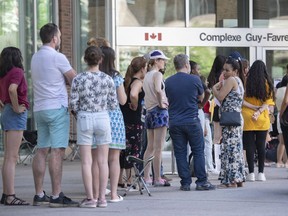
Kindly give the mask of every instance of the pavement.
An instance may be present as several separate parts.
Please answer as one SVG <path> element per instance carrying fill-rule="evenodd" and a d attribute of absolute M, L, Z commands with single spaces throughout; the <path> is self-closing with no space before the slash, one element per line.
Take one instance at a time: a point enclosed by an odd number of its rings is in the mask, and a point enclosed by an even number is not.
<path fill-rule="evenodd" d="M 89 209 L 75 207 L 73 208 L 51 208 L 47 206 L 8 206 L 0 205 L 0 216 L 16 216 L 23 215 L 36 216 L 57 215 L 66 216 L 92 215 L 102 216 L 115 215 L 136 216 L 180 216 L 184 215 L 205 216 L 243 216 L 251 215 L 256 216 L 270 216 L 286 215 L 288 210 L 288 169 L 285 168 L 265 167 L 267 182 L 246 182 L 242 188 L 224 189 L 217 189 L 213 191 L 195 191 L 195 177 L 191 186 L 191 191 L 182 191 L 179 189 L 180 185 L 180 180 L 173 166 L 170 152 L 163 152 L 163 159 L 164 169 L 173 180 L 170 187 L 149 187 L 152 196 L 148 196 L 146 192 L 142 195 L 137 191 L 129 191 L 122 202 L 114 203 L 108 203 L 108 208 L 97 208 Z M 80 201 L 85 198 L 85 194 L 81 176 L 81 171 L 80 160 L 76 158 L 73 162 L 68 160 L 64 162 L 62 187 L 64 193 L 73 200 Z M 32 203 L 34 192 L 34 187 L 31 164 L 24 165 L 19 163 L 16 168 L 15 190 L 18 196 Z M 50 178 L 46 169 L 46 174 L 44 182 L 44 187 L 47 194 L 51 194 L 51 189 Z M 212 184 L 218 185 L 217 176 L 210 176 L 209 179 Z M 124 195 L 123 189 L 119 189 L 119 194 Z M 2 179 L 1 184 L 0 191 L 2 191 Z M 2 164 L 0 159 L 0 165 Z"/>

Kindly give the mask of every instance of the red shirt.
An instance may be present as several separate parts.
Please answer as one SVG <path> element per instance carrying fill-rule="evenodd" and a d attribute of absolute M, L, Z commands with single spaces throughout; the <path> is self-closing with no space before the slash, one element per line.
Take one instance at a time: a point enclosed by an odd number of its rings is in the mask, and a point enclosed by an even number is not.
<path fill-rule="evenodd" d="M 26 108 L 29 109 L 29 103 L 27 95 L 27 83 L 24 76 L 24 71 L 20 68 L 13 67 L 5 76 L 0 78 L 0 100 L 5 104 L 10 103 L 11 105 L 11 100 L 10 98 L 8 89 L 11 84 L 17 84 L 18 86 L 17 91 L 18 97 L 18 101 L 19 105 L 24 103 Z"/>
<path fill-rule="evenodd" d="M 207 101 L 204 106 L 203 109 L 204 113 L 209 113 L 207 114 L 211 113 L 209 111 L 210 105 L 209 101 Z"/>

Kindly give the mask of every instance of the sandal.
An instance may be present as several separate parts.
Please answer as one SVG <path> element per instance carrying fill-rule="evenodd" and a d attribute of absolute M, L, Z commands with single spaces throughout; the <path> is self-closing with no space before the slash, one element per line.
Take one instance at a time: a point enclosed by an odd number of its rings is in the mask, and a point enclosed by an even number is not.
<path fill-rule="evenodd" d="M 4 205 L 17 205 L 15 206 L 22 205 L 30 205 L 29 203 L 21 199 L 16 197 L 14 193 L 13 195 L 6 195 L 5 202 L 4 200 Z M 10 202 L 8 204 L 7 199 L 9 197 L 13 197 L 14 199 Z"/>
<path fill-rule="evenodd" d="M 0 203 L 3 204 L 5 203 L 5 200 L 7 195 L 3 193 L 2 192 L 1 202 Z"/>

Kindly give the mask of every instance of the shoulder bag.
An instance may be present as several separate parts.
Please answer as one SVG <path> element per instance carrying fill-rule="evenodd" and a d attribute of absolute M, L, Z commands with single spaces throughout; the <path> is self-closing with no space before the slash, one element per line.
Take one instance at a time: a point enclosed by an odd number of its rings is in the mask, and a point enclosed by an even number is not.
<path fill-rule="evenodd" d="M 241 116 L 240 112 L 234 111 L 228 112 L 230 111 L 224 111 L 226 112 L 221 112 L 220 121 L 220 126 L 241 126 Z"/>

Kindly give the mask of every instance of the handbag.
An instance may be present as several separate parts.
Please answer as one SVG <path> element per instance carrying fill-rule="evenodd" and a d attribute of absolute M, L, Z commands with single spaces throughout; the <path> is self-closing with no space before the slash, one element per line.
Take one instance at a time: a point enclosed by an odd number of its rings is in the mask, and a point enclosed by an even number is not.
<path fill-rule="evenodd" d="M 234 111 L 230 112 L 228 111 L 224 111 L 226 112 L 221 112 L 220 121 L 219 120 L 220 126 L 241 126 L 241 117 L 240 112 Z"/>
<path fill-rule="evenodd" d="M 288 126 L 288 106 L 287 106 L 280 119 L 280 123 L 284 126 Z"/>

